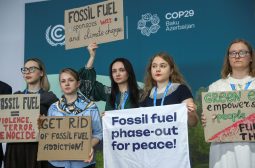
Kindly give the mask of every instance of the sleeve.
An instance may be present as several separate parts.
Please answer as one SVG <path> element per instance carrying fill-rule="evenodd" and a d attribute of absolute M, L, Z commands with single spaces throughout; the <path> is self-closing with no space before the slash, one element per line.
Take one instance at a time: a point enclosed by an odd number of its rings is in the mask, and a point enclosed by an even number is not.
<path fill-rule="evenodd" d="M 80 81 L 81 79 L 80 89 L 81 93 L 90 99 L 94 101 L 106 101 L 107 97 L 110 93 L 110 87 L 108 87 L 97 81 L 96 80 L 96 72 L 94 68 L 90 69 L 87 69 L 84 67 L 79 70 Z"/>
<path fill-rule="evenodd" d="M 1 86 L 0 90 L 0 94 L 12 94 L 12 87 L 5 83 L 0 81 L 0 88 Z"/>
<path fill-rule="evenodd" d="M 57 102 L 54 103 L 49 107 L 47 116 L 65 116 L 64 113 L 59 111 L 57 107 Z"/>
<path fill-rule="evenodd" d="M 55 116 L 54 113 L 56 109 L 55 108 L 53 103 L 49 108 L 48 111 L 47 116 Z"/>
<path fill-rule="evenodd" d="M 91 109 L 90 113 L 91 113 L 92 131 L 92 137 L 95 138 L 99 139 L 101 141 L 103 137 L 102 127 L 101 120 L 97 106 L 95 104 L 91 107 L 90 111 Z"/>
<path fill-rule="evenodd" d="M 187 99 L 192 98 L 193 98 L 192 94 L 189 88 L 185 85 L 180 85 L 179 87 L 180 91 L 179 94 L 180 92 L 179 96 L 180 102 L 182 102 Z"/>

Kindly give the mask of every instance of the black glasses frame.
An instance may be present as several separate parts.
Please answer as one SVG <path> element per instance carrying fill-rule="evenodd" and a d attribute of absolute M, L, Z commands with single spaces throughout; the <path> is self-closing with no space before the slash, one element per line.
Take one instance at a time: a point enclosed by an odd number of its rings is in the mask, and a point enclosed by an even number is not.
<path fill-rule="evenodd" d="M 31 73 L 35 72 L 36 68 L 38 70 L 42 70 L 40 68 L 33 66 L 31 67 L 25 67 L 21 68 L 21 73 L 24 74 Z"/>

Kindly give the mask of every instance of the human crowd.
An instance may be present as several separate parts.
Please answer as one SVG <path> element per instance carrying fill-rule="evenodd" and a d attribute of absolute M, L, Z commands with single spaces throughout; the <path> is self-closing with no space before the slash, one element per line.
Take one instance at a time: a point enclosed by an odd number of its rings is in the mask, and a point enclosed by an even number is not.
<path fill-rule="evenodd" d="M 196 126 L 199 121 L 195 105 L 190 87 L 179 70 L 172 56 L 165 52 L 156 53 L 149 61 L 146 71 L 143 88 L 140 88 L 137 83 L 135 72 L 130 61 L 126 58 L 117 58 L 113 60 L 109 67 L 109 74 L 111 82 L 111 86 L 107 86 L 101 83 L 96 80 L 96 72 L 93 66 L 96 56 L 96 51 L 99 46 L 95 43 L 91 43 L 87 48 L 89 53 L 89 57 L 87 63 L 78 72 L 72 68 L 65 68 L 60 71 L 59 76 L 59 83 L 63 96 L 59 100 L 54 93 L 50 91 L 50 86 L 45 67 L 42 61 L 37 58 L 31 58 L 25 61 L 24 66 L 20 69 L 26 84 L 25 90 L 16 92 L 13 94 L 28 94 L 35 93 L 40 94 L 40 114 L 46 116 L 91 116 L 92 137 L 91 142 L 92 146 L 88 160 L 75 161 L 71 160 L 57 161 L 37 161 L 38 142 L 14 143 L 7 143 L 6 147 L 6 151 L 2 158 L 5 168 L 52 168 L 56 167 L 67 168 L 95 168 L 96 164 L 94 160 L 94 148 L 102 141 L 103 137 L 101 119 L 108 110 L 117 110 L 144 107 L 169 105 L 182 103 L 186 104 L 188 113 L 188 126 L 192 127 Z M 220 79 L 212 83 L 209 87 L 209 92 L 242 90 L 255 89 L 255 60 L 253 48 L 248 42 L 242 39 L 236 39 L 230 43 L 226 51 Z M 209 168 L 250 168 L 255 167 L 255 143 L 251 142 L 232 142 L 227 143 L 213 142 L 210 147 L 209 164 Z M 6 83 L 0 83 L 0 94 L 12 94 L 11 88 Z M 100 113 L 94 101 L 106 101 L 105 112 Z M 206 127 L 206 121 L 210 120 L 202 112 L 201 120 L 203 127 Z"/>

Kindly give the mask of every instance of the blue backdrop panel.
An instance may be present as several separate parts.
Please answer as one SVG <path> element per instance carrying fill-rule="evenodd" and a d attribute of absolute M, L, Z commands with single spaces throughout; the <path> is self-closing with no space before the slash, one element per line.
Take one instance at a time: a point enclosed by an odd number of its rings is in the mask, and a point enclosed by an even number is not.
<path fill-rule="evenodd" d="M 125 39 L 100 45 L 100 47 L 97 51 L 97 57 L 95 62 L 95 66 L 98 74 L 103 75 L 108 75 L 108 68 L 112 60 L 118 57 L 126 57 L 132 62 L 139 81 L 143 80 L 146 66 L 150 57 L 156 53 L 161 51 L 165 51 L 171 54 L 194 92 L 201 86 L 207 86 L 220 77 L 220 70 L 222 66 L 224 54 L 229 42 L 236 38 L 243 38 L 255 45 L 255 1 L 253 0 L 216 0 L 212 1 L 196 0 L 191 1 L 179 0 L 160 0 L 154 1 L 142 0 L 136 1 L 128 0 L 124 0 Z M 65 67 L 72 67 L 77 69 L 83 66 L 88 57 L 88 51 L 84 48 L 65 50 L 63 38 L 64 32 L 62 26 L 64 23 L 64 10 L 84 6 L 103 1 L 91 0 L 55 0 L 49 1 L 26 4 L 25 21 L 25 58 L 37 57 L 43 60 L 46 65 L 49 74 L 57 74 L 59 70 Z"/>

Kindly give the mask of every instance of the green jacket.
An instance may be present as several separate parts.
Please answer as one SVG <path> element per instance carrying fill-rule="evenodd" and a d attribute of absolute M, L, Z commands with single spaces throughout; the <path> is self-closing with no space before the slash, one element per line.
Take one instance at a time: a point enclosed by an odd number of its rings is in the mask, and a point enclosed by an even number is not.
<path fill-rule="evenodd" d="M 110 103 L 110 101 L 111 87 L 106 86 L 96 80 L 96 72 L 94 68 L 90 69 L 87 69 L 84 67 L 79 70 L 80 81 L 81 80 L 80 90 L 85 96 L 94 101 L 106 101 L 106 103 L 105 110 L 107 111 L 111 110 L 115 110 L 115 107 L 112 107 Z M 124 109 L 135 108 L 136 106 L 132 104 L 129 97 L 128 98 L 125 104 Z M 116 102 L 118 106 L 120 102 L 120 96 L 119 95 L 117 100 Z"/>

